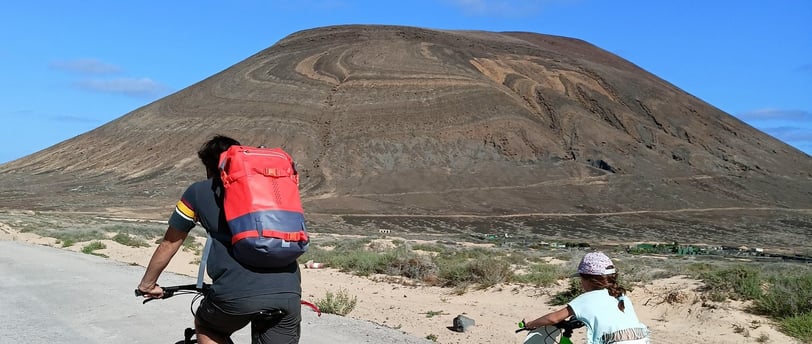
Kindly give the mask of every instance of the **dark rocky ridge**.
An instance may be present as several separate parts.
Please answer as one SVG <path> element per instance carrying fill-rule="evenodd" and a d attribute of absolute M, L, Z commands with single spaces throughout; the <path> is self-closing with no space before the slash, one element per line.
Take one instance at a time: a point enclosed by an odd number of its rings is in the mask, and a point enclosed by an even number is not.
<path fill-rule="evenodd" d="M 539 233 L 546 236 L 607 240 L 735 241 L 743 244 L 786 247 L 807 241 L 812 233 L 812 158 L 765 134 L 617 56 L 577 39 L 531 33 L 428 30 L 408 27 L 359 25 L 321 28 L 294 33 L 273 46 L 190 87 L 127 114 L 99 128 L 0 167 L 0 207 L 93 212 L 130 210 L 144 217 L 164 218 L 187 184 L 204 176 L 194 151 L 215 132 L 230 135 L 247 144 L 284 147 L 296 158 L 301 174 L 305 209 L 325 227 L 377 226 L 441 232 L 502 230 Z"/>

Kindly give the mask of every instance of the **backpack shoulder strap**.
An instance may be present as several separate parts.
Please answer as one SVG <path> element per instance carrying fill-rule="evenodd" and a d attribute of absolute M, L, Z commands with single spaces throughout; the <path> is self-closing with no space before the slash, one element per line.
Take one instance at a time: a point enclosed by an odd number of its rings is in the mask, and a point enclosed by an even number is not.
<path fill-rule="evenodd" d="M 207 230 L 207 236 L 206 243 L 203 250 L 200 264 L 199 268 L 197 281 L 196 285 L 198 289 L 202 289 L 203 285 L 204 274 L 206 270 L 208 256 L 211 249 L 212 241 L 213 240 L 211 236 Z"/>

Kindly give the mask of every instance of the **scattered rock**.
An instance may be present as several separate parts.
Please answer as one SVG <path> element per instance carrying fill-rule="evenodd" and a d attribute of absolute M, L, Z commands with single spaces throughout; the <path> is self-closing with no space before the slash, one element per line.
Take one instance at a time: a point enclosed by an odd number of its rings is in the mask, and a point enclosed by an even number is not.
<path fill-rule="evenodd" d="M 453 319 L 453 325 L 449 329 L 456 332 L 466 332 L 470 327 L 475 326 L 475 321 L 472 319 L 463 315 L 459 315 Z"/>

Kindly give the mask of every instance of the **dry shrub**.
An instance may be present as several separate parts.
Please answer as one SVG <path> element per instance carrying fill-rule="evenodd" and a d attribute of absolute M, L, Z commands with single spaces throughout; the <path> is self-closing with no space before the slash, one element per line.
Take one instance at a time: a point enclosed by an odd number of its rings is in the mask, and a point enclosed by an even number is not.
<path fill-rule="evenodd" d="M 688 302 L 690 298 L 690 296 L 686 293 L 682 291 L 678 290 L 676 291 L 672 291 L 666 294 L 664 298 L 664 301 L 670 304 L 683 304 Z"/>

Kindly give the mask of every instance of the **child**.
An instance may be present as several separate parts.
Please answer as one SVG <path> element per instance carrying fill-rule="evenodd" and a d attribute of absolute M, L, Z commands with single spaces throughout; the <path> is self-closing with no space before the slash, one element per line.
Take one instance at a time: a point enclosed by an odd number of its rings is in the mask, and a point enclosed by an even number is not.
<path fill-rule="evenodd" d="M 625 289 L 617 285 L 617 272 L 610 258 L 601 252 L 590 252 L 585 255 L 579 264 L 576 276 L 581 277 L 581 288 L 585 291 L 569 303 L 566 307 L 525 323 L 525 328 L 532 329 L 552 325 L 573 316 L 584 323 L 587 330 L 587 344 L 649 344 L 648 328 L 639 321 L 635 312 L 630 298 L 625 295 Z"/>

